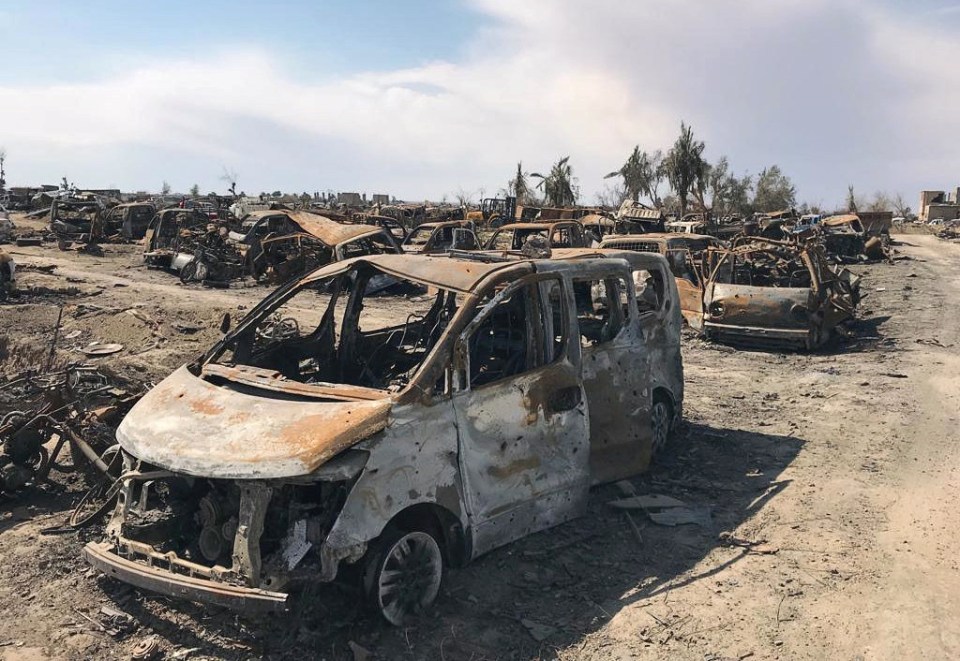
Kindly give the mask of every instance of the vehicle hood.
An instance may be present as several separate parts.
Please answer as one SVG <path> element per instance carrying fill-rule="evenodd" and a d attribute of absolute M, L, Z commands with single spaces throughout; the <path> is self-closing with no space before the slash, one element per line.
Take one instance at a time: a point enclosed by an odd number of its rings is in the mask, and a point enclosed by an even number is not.
<path fill-rule="evenodd" d="M 307 475 L 341 452 L 386 427 L 392 402 L 386 394 L 383 399 L 341 401 L 290 396 L 273 391 L 232 384 L 217 385 L 194 375 L 182 366 L 145 395 L 123 420 L 117 431 L 118 442 L 129 454 L 158 467 L 198 477 L 230 479 L 255 479 L 286 478 Z"/>
<path fill-rule="evenodd" d="M 715 323 L 738 326 L 751 326 L 775 328 L 806 328 L 809 323 L 804 313 L 810 304 L 811 288 L 761 287 L 715 283 L 708 285 L 703 302 L 707 320 Z M 718 309 L 722 309 L 722 314 L 714 314 Z"/>

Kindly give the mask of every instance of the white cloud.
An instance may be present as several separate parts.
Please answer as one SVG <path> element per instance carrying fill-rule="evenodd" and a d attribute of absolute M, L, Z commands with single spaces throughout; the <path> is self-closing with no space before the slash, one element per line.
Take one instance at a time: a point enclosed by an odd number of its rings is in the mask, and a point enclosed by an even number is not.
<path fill-rule="evenodd" d="M 952 70 L 960 55 L 954 35 L 895 16 L 864 0 L 759 0 L 677 1 L 474 0 L 475 6 L 495 19 L 494 27 L 480 30 L 463 61 L 430 63 L 413 69 L 379 71 L 339 78 L 327 71 L 322 84 L 304 84 L 285 73 L 283 62 L 262 51 L 221 52 L 204 60 L 156 62 L 111 79 L 75 85 L 0 87 L 0 121 L 8 128 L 9 177 L 22 183 L 57 179 L 64 172 L 79 183 L 156 188 L 164 177 L 182 189 L 199 180 L 204 188 L 216 186 L 222 163 L 236 168 L 247 190 L 336 188 L 385 191 L 412 198 L 483 187 L 491 193 L 504 184 L 520 158 L 531 169 L 543 168 L 568 153 L 588 198 L 602 186 L 601 176 L 617 166 L 635 142 L 647 148 L 669 147 L 682 118 L 692 123 L 713 157 L 726 152 L 737 171 L 779 162 L 811 200 L 839 201 L 849 182 L 864 190 L 884 188 L 912 194 L 918 187 L 952 184 L 940 170 L 958 162 L 960 80 Z"/>

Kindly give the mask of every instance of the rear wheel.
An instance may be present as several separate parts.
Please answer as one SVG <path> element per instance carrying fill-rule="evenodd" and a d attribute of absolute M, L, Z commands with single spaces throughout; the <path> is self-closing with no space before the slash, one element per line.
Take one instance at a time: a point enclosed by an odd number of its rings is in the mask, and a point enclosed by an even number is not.
<path fill-rule="evenodd" d="M 651 412 L 652 451 L 654 456 L 660 454 L 666 447 L 669 437 L 671 429 L 672 418 L 669 404 L 661 398 L 654 400 Z"/>
<path fill-rule="evenodd" d="M 426 532 L 392 530 L 384 533 L 374 545 L 364 572 L 364 582 L 367 593 L 375 609 L 391 624 L 399 627 L 431 605 L 438 595 L 443 573 L 443 558 L 440 546 L 434 536 Z"/>

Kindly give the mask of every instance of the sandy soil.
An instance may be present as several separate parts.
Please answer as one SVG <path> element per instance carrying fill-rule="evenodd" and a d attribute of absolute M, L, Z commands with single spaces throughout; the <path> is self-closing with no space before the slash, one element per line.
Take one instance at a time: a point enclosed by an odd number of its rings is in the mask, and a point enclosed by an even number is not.
<path fill-rule="evenodd" d="M 50 537 L 39 532 L 62 521 L 82 492 L 78 484 L 49 484 L 0 503 L 0 658 L 128 658 L 135 644 L 155 635 L 163 658 L 582 659 L 847 659 L 960 658 L 960 512 L 953 506 L 960 493 L 960 379 L 960 326 L 960 246 L 921 235 L 906 235 L 896 263 L 856 267 L 865 276 L 863 312 L 855 338 L 811 355 L 736 350 L 685 337 L 686 421 L 667 454 L 650 473 L 631 480 L 638 493 L 666 494 L 712 510 L 709 525 L 659 526 L 633 511 L 639 537 L 622 513 L 607 504 L 621 495 L 614 485 L 593 492 L 589 516 L 493 552 L 464 569 L 450 572 L 435 607 L 416 626 L 390 629 L 363 610 L 348 589 L 331 585 L 303 595 L 301 608 L 287 617 L 253 620 L 140 592 L 98 575 L 79 559 L 79 548 L 99 530 Z M 223 311 L 240 315 L 266 292 L 260 288 L 213 290 L 183 286 L 170 274 L 143 269 L 135 246 L 107 246 L 103 257 L 7 246 L 23 268 L 21 285 L 34 289 L 22 302 L 0 307 L 0 331 L 15 347 L 0 368 L 7 371 L 48 343 L 60 304 L 65 309 L 60 358 L 82 359 L 76 350 L 94 341 L 124 343 L 125 351 L 101 361 L 131 377 L 152 382 L 211 344 Z M 104 606 L 129 615 L 104 615 Z"/>

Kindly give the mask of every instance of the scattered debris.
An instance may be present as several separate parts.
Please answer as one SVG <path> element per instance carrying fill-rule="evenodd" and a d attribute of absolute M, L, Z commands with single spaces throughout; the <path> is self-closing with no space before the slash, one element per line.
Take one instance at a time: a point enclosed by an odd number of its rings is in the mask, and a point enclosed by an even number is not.
<path fill-rule="evenodd" d="M 157 656 L 160 651 L 160 645 L 159 638 L 155 635 L 151 635 L 141 640 L 132 648 L 130 656 L 133 661 L 149 661 Z"/>
<path fill-rule="evenodd" d="M 532 638 L 538 642 L 543 642 L 552 636 L 557 632 L 556 628 L 528 618 L 521 618 L 520 623 L 525 627 Z"/>
<path fill-rule="evenodd" d="M 702 526 L 709 526 L 711 521 L 711 508 L 707 506 L 691 506 L 684 502 L 669 496 L 657 494 L 630 497 L 613 501 L 607 504 L 615 508 L 625 510 L 638 509 L 644 511 L 651 520 L 659 525 L 672 526 L 691 524 Z M 636 532 L 639 536 L 639 528 Z"/>
<path fill-rule="evenodd" d="M 119 385 L 117 380 L 89 365 L 73 364 L 59 371 L 20 374 L 0 386 L 0 405 L 4 411 L 0 424 L 0 441 L 2 445 L 0 456 L 0 491 L 14 493 L 46 477 L 50 470 L 70 472 L 79 468 L 90 469 L 94 472 L 108 472 L 109 466 L 102 458 L 114 444 L 113 428 L 140 396 Z M 69 445 L 72 465 L 60 464 L 58 460 L 65 445 Z"/>
<path fill-rule="evenodd" d="M 124 345 L 117 343 L 108 343 L 102 344 L 98 342 L 93 342 L 81 351 L 86 355 L 92 357 L 96 357 L 114 354 L 124 350 Z"/>

